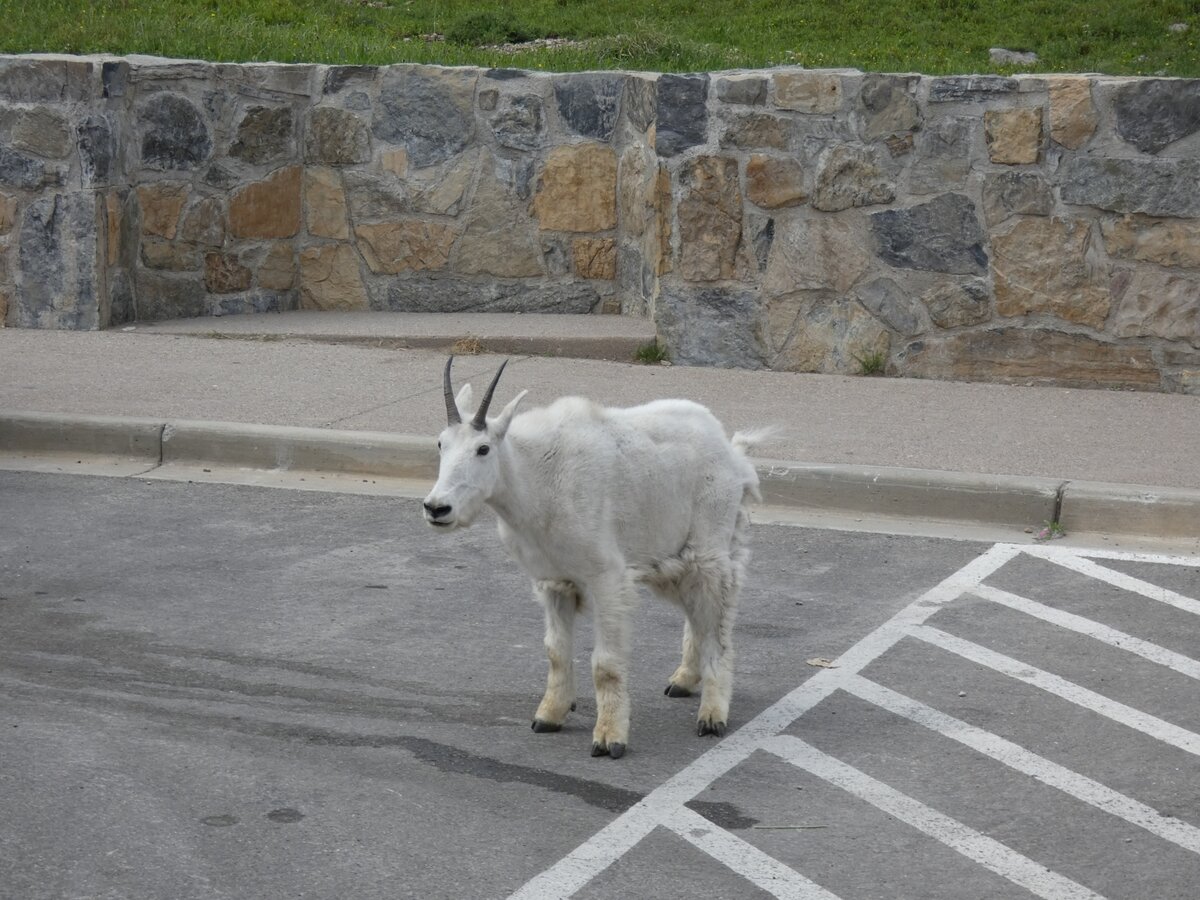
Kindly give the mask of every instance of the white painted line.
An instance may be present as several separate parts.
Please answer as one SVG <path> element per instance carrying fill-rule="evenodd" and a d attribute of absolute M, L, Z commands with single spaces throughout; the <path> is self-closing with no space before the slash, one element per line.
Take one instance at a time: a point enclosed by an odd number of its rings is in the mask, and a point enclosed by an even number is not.
<path fill-rule="evenodd" d="M 1003 844 L 933 809 L 794 737 L 781 735 L 765 741 L 764 749 L 844 790 L 917 829 L 991 871 L 1046 900 L 1102 900 L 1102 896 L 1022 855 Z"/>
<path fill-rule="evenodd" d="M 888 711 L 954 740 L 1015 770 L 1024 773 L 1081 801 L 1124 820 L 1194 853 L 1200 854 L 1200 829 L 1161 813 L 1153 808 L 1030 751 L 997 735 L 946 714 L 914 699 L 859 676 L 853 676 L 843 685 L 843 689 Z"/>
<path fill-rule="evenodd" d="M 1092 559 L 1100 559 L 1170 565 L 1189 566 L 1200 566 L 1200 556 L 1172 554 L 1154 552 L 1126 551 L 1098 548 L 1070 548 L 1047 544 L 1020 545 L 1024 551 L 1030 554 L 1049 559 L 1059 557 L 1084 557 Z"/>
<path fill-rule="evenodd" d="M 781 900 L 840 900 L 837 896 L 751 844 L 723 829 L 688 808 L 682 808 L 665 825 L 671 830 L 713 858 L 758 887 Z"/>
<path fill-rule="evenodd" d="M 996 544 L 914 601 L 839 657 L 837 669 L 822 669 L 687 766 L 563 858 L 510 895 L 513 900 L 547 900 L 570 897 L 649 834 L 655 828 L 670 821 L 689 800 L 760 748 L 763 740 L 777 734 L 839 687 L 842 676 L 857 672 L 902 639 L 911 627 L 924 621 L 946 604 L 982 581 L 1022 551 L 1018 545 Z"/>
<path fill-rule="evenodd" d="M 1026 547 L 1026 552 L 1089 577 L 1102 581 L 1119 588 L 1177 608 L 1193 614 L 1200 615 L 1200 602 L 1171 590 L 1100 565 L 1080 556 L 1055 552 L 1045 552 L 1044 548 L 1031 549 Z M 1109 557 L 1117 560 L 1121 557 Z"/>
<path fill-rule="evenodd" d="M 1166 667 L 1191 678 L 1200 680 L 1200 661 L 1080 616 L 1051 607 L 1012 593 L 981 584 L 971 589 L 970 593 L 1072 631 L 1082 634 Z"/>
<path fill-rule="evenodd" d="M 1053 674 L 929 626 L 921 625 L 911 630 L 912 636 L 1022 682 L 1033 686 L 1190 753 L 1200 756 L 1200 736 L 1176 725 L 1113 700 Z"/>

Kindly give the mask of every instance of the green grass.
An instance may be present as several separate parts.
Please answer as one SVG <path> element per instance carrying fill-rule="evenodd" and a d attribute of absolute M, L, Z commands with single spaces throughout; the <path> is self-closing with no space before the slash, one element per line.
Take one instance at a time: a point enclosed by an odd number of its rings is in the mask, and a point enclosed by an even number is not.
<path fill-rule="evenodd" d="M 667 349 L 655 341 L 639 347 L 635 353 L 635 361 L 644 364 L 660 364 L 664 362 L 669 362 L 669 355 Z"/>
<path fill-rule="evenodd" d="M 859 374 L 866 376 L 874 376 L 883 375 L 885 372 L 887 357 L 886 353 L 880 352 L 871 352 L 862 357 L 856 356 L 854 357 L 859 364 Z"/>
<path fill-rule="evenodd" d="M 719 3 L 714 0 L 520 0 L 165 0 L 0 0 L 1 52 L 140 53 L 213 60 L 382 64 L 400 62 L 510 66 L 565 71 L 622 68 L 656 71 L 694 71 L 795 64 L 813 67 L 849 66 L 871 71 L 916 71 L 932 74 L 1014 71 L 988 62 L 988 47 L 1034 50 L 1041 58 L 1034 70 L 1200 76 L 1200 0 L 787 0 L 747 0 Z M 509 54 L 478 45 L 546 37 L 568 38 L 577 43 Z M 1167 27 L 1176 21 L 1189 24 L 1188 31 L 1173 34 Z"/>

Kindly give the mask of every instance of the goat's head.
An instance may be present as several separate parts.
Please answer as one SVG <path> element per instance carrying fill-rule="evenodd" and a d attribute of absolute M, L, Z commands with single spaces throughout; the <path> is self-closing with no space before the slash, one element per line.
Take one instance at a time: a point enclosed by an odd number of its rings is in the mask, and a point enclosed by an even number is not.
<path fill-rule="evenodd" d="M 492 380 L 477 410 L 471 414 L 472 388 L 466 383 L 455 397 L 451 382 L 452 355 L 445 365 L 443 385 L 448 425 L 440 434 L 438 444 L 440 460 L 437 482 L 423 503 L 425 519 L 431 526 L 443 528 L 467 527 L 473 522 L 487 500 L 494 494 L 501 476 L 500 459 L 504 450 L 504 440 L 517 406 L 527 391 L 522 391 L 493 418 L 487 415 L 497 383 L 507 363 L 503 363 Z"/>

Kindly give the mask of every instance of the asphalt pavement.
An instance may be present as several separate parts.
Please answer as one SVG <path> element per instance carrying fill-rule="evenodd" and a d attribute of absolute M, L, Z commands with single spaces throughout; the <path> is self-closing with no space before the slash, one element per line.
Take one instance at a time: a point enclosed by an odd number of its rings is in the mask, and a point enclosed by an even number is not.
<path fill-rule="evenodd" d="M 485 352 L 507 340 L 514 355 L 498 391 L 500 400 L 528 387 L 530 406 L 579 393 L 604 404 L 627 405 L 667 396 L 691 398 L 710 407 L 729 429 L 776 425 L 777 436 L 761 450 L 761 471 L 769 505 L 842 523 L 883 517 L 891 530 L 906 530 L 902 523 L 943 523 L 968 536 L 977 524 L 1019 539 L 1056 520 L 1070 533 L 1165 541 L 1184 549 L 1200 549 L 1200 472 L 1194 449 L 1200 445 L 1200 399 L 1195 396 L 664 366 L 588 357 L 627 353 L 645 337 L 644 325 L 614 316 L 502 316 L 406 317 L 395 314 L 337 315 L 293 313 L 132 326 L 127 330 L 91 334 L 0 329 L 0 466 L 65 471 L 107 455 L 129 463 L 110 467 L 113 475 L 156 471 L 159 477 L 252 481 L 290 474 L 329 486 L 339 477 L 361 484 L 387 478 L 424 484 L 437 468 L 432 436 L 444 425 L 440 378 L 447 346 L 484 351 L 456 359 L 455 382 L 488 379 L 503 357 Z"/>

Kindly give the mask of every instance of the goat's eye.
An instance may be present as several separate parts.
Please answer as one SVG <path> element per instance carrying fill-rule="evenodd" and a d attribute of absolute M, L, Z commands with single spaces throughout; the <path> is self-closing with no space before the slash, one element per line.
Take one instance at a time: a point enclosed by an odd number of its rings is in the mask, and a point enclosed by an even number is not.
<path fill-rule="evenodd" d="M 486 456 L 490 449 L 489 445 L 485 444 L 480 446 L 477 450 L 477 454 L 480 456 Z"/>

